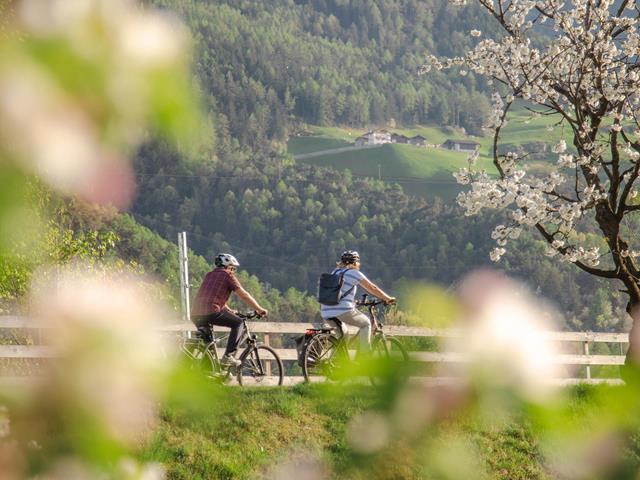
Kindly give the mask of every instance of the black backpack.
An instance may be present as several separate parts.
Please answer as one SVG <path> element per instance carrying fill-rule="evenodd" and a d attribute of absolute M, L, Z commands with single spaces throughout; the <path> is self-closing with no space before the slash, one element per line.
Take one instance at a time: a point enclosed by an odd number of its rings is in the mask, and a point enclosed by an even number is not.
<path fill-rule="evenodd" d="M 344 281 L 344 275 L 348 269 L 340 269 L 330 273 L 325 273 L 321 274 L 318 283 L 317 299 L 320 304 L 329 306 L 336 305 L 355 288 L 355 285 L 341 296 L 340 294 Z"/>

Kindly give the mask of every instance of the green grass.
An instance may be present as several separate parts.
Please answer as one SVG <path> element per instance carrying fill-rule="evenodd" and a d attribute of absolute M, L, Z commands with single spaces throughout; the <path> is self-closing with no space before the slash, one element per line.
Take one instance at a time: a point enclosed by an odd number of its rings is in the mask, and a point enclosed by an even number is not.
<path fill-rule="evenodd" d="M 421 437 L 392 437 L 386 447 L 377 454 L 366 456 L 354 454 L 347 439 L 347 426 L 351 417 L 367 410 L 385 411 L 392 403 L 392 399 L 370 387 L 362 385 L 300 385 L 295 387 L 250 389 L 226 388 L 212 399 L 210 407 L 197 413 L 183 407 L 165 407 L 160 424 L 140 455 L 143 460 L 164 462 L 170 479 L 242 479 L 271 478 L 272 468 L 297 456 L 307 460 L 318 459 L 331 473 L 330 477 L 369 480 L 393 478 L 404 479 L 445 478 L 438 475 L 434 455 L 446 454 L 456 444 L 475 451 L 490 478 L 515 480 L 550 478 L 546 473 L 534 428 L 523 418 L 516 418 L 501 426 L 481 426 L 464 417 L 442 423 L 436 427 L 426 427 Z M 582 415 L 593 414 L 598 407 L 590 402 L 592 388 L 580 387 L 571 394 L 572 409 Z"/>
<path fill-rule="evenodd" d="M 386 178 L 401 184 L 407 193 L 428 198 L 438 196 L 450 202 L 462 188 L 455 181 L 451 174 L 461 168 L 467 166 L 467 154 L 454 152 L 436 148 L 427 148 L 395 144 L 372 149 L 345 152 L 299 160 L 305 163 L 332 167 L 339 170 L 348 169 L 358 175 Z M 556 126 L 550 133 L 546 127 L 555 120 L 549 117 L 529 118 L 530 114 L 523 108 L 516 108 L 510 116 L 508 125 L 504 128 L 501 137 L 501 143 L 513 148 L 517 146 L 535 142 L 555 143 L 561 137 L 562 129 Z M 288 143 L 288 151 L 293 155 L 315 152 L 352 145 L 354 140 L 366 131 L 351 128 L 310 126 L 309 130 L 313 135 L 291 138 Z M 389 130 L 410 136 L 423 135 L 430 144 L 440 144 L 448 138 L 466 138 L 481 143 L 480 156 L 475 168 L 484 169 L 490 173 L 495 173 L 491 153 L 493 140 L 491 136 L 481 137 L 465 136 L 454 130 L 422 125 L 406 128 L 397 128 Z M 530 162 L 531 171 L 543 172 L 548 168 L 548 159 Z M 398 177 L 406 177 L 398 182 Z"/>
<path fill-rule="evenodd" d="M 428 198 L 438 196 L 449 202 L 464 188 L 457 184 L 451 174 L 466 165 L 467 154 L 454 152 L 436 148 L 425 148 L 406 145 L 389 144 L 379 148 L 344 152 L 298 160 L 304 163 L 327 166 L 340 170 L 348 169 L 357 175 L 386 179 L 399 183 L 407 193 Z M 549 148 L 563 137 L 570 146 L 569 140 L 571 133 L 569 127 L 556 126 L 559 116 L 542 116 L 531 119 L 531 114 L 522 104 L 518 104 L 510 112 L 507 125 L 502 129 L 500 137 L 501 152 L 536 143 L 545 143 L 548 147 L 546 154 L 536 159 L 527 160 L 528 171 L 534 174 L 547 174 L 557 157 Z M 356 137 L 366 133 L 364 129 L 332 127 L 308 126 L 312 135 L 290 139 L 288 145 L 289 152 L 294 155 L 315 152 L 352 145 Z M 429 144 L 440 144 L 448 138 L 466 138 L 480 143 L 480 156 L 474 169 L 483 169 L 492 174 L 496 173 L 492 160 L 493 136 L 489 135 L 484 137 L 465 136 L 454 129 L 425 125 L 404 128 L 390 128 L 388 130 L 410 136 L 423 135 Z"/>
<path fill-rule="evenodd" d="M 334 127 L 309 126 L 308 131 L 312 134 L 299 137 L 295 136 L 290 138 L 287 145 L 289 154 L 296 155 L 331 149 L 344 147 L 353 145 L 355 139 L 363 133 L 361 130 L 348 128 Z"/>
<path fill-rule="evenodd" d="M 419 147 L 407 145 L 388 144 L 380 147 L 320 156 L 301 160 L 306 163 L 323 166 L 329 166 L 339 170 L 348 169 L 354 174 L 368 176 L 375 178 L 380 174 L 381 178 L 393 182 L 399 183 L 407 192 L 415 195 L 428 197 L 439 196 L 446 199 L 454 197 L 460 189 L 453 178 L 452 173 L 467 165 L 467 154 L 440 149 Z M 491 172 L 496 171 L 488 157 L 481 157 L 478 161 L 476 168 L 483 168 Z"/>
<path fill-rule="evenodd" d="M 377 177 L 379 165 L 382 177 L 392 178 L 451 179 L 451 173 L 467 165 L 467 154 L 449 151 L 444 149 L 417 147 L 408 145 L 387 144 L 380 147 L 339 153 L 309 158 L 305 162 L 320 165 L 326 165 L 339 168 L 348 168 L 355 174 Z M 479 159 L 477 167 L 493 171 L 494 169 L 489 159 L 483 157 Z"/>
<path fill-rule="evenodd" d="M 170 479 L 253 479 L 267 472 L 274 462 L 283 461 L 294 452 L 299 451 L 333 461 L 338 467 L 343 468 L 347 454 L 344 433 L 347 421 L 350 417 L 375 403 L 372 389 L 355 388 L 339 396 L 325 395 L 322 387 L 299 386 L 290 388 L 225 389 L 224 395 L 216 395 L 209 410 L 194 412 L 181 407 L 165 407 L 161 423 L 141 454 L 142 459 L 162 462 L 167 465 Z"/>
<path fill-rule="evenodd" d="M 314 137 L 293 137 L 288 142 L 288 150 L 290 154 L 296 155 L 343 147 L 351 146 L 353 144 L 339 139 L 326 137 Z"/>

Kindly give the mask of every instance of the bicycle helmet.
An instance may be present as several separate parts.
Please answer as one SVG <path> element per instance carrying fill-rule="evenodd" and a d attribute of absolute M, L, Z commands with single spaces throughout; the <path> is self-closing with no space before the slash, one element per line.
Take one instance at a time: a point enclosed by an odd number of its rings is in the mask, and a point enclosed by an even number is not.
<path fill-rule="evenodd" d="M 225 253 L 219 253 L 215 258 L 214 263 L 216 267 L 224 267 L 231 266 L 238 267 L 239 263 L 233 255 Z"/>
<path fill-rule="evenodd" d="M 348 250 L 343 252 L 340 258 L 341 262 L 346 265 L 353 264 L 360 261 L 360 257 L 358 252 L 354 250 Z"/>

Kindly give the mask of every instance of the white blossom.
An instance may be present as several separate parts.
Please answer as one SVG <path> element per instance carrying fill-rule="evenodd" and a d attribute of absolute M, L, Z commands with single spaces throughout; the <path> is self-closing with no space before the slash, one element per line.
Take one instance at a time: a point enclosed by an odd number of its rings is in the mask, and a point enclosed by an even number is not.
<path fill-rule="evenodd" d="M 490 255 L 490 259 L 495 262 L 499 261 L 502 256 L 507 251 L 503 248 L 495 248 L 491 251 Z"/>
<path fill-rule="evenodd" d="M 565 152 L 567 147 L 565 140 L 560 140 L 557 144 L 552 147 L 552 151 L 553 153 L 557 153 L 559 154 Z"/>
<path fill-rule="evenodd" d="M 569 154 L 561 154 L 560 156 L 559 154 L 558 162 L 557 162 L 560 167 L 571 167 L 575 166 L 575 163 L 573 155 Z"/>
<path fill-rule="evenodd" d="M 494 39 L 483 37 L 463 58 L 443 59 L 431 58 L 427 64 L 442 69 L 456 67 L 484 76 L 489 85 L 501 85 L 505 88 L 493 93 L 486 127 L 496 130 L 507 125 L 509 108 L 514 101 L 523 100 L 540 107 L 540 113 L 558 111 L 563 138 L 550 147 L 557 159 L 545 175 L 528 173 L 527 168 L 528 158 L 513 151 L 496 158 L 497 177 L 463 168 L 453 176 L 468 188 L 457 196 L 458 203 L 469 216 L 487 209 L 507 210 L 507 217 L 512 224 L 497 226 L 491 234 L 497 244 L 490 257 L 496 262 L 504 253 L 506 244 L 518 235 L 516 228 L 543 227 L 553 236 L 547 254 L 563 261 L 596 266 L 604 255 L 619 253 L 607 251 L 603 253 L 591 245 L 581 245 L 583 228 L 592 228 L 595 207 L 609 201 L 612 206 L 623 205 L 621 194 L 628 191 L 630 200 L 637 198 L 638 189 L 632 184 L 629 189 L 624 182 L 636 181 L 633 171 L 640 160 L 640 123 L 640 46 L 639 19 L 626 13 L 618 14 L 611 1 L 595 2 L 575 0 L 569 5 L 557 0 L 513 0 L 505 11 L 500 11 L 496 2 L 482 2 L 482 6 L 497 17 L 509 34 Z M 553 40 L 545 43 L 531 41 L 535 17 L 548 22 Z M 612 171 L 611 154 L 616 147 L 619 164 Z M 549 132 L 560 130 L 551 124 L 546 127 Z M 609 184 L 616 181 L 620 182 L 617 188 Z M 612 34 L 623 30 L 625 35 Z M 475 163 L 469 158 L 469 168 Z M 471 36 L 482 36 L 472 31 Z"/>

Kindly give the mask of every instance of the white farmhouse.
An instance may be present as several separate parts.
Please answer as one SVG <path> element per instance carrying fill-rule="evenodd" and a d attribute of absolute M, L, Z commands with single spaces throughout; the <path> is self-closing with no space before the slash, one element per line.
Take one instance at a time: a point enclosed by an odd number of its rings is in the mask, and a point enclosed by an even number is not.
<path fill-rule="evenodd" d="M 356 138 L 355 143 L 356 146 L 379 145 L 388 143 L 392 143 L 391 133 L 386 130 L 377 130 L 375 131 L 370 131 L 360 137 Z"/>

